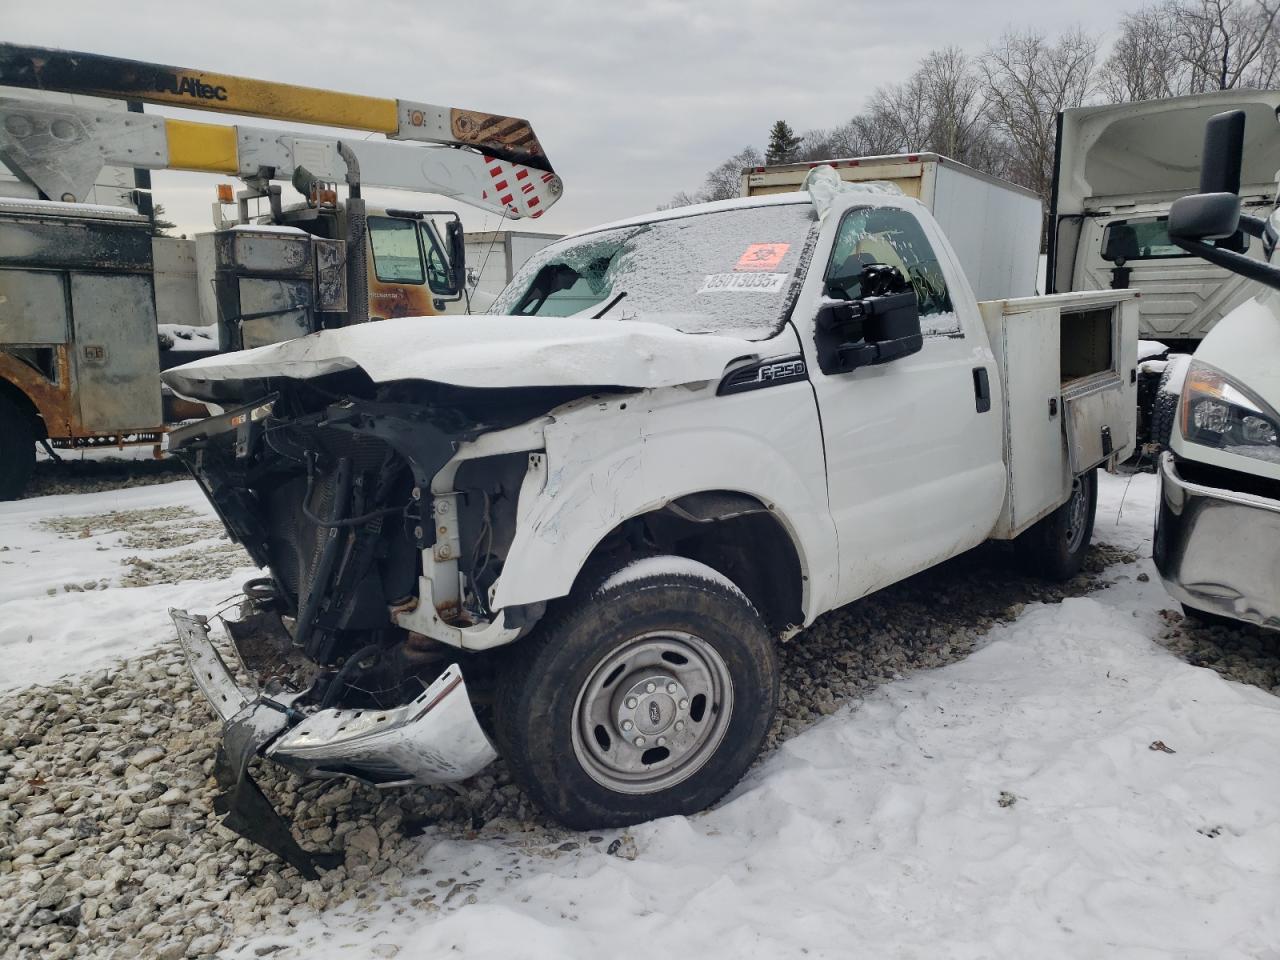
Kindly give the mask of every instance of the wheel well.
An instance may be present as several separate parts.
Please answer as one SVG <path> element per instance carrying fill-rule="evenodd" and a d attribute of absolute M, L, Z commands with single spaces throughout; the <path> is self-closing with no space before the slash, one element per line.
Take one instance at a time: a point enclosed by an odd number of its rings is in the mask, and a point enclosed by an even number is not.
<path fill-rule="evenodd" d="M 26 415 L 38 440 L 47 438 L 48 434 L 44 421 L 32 400 L 18 387 L 8 380 L 0 376 L 0 396 L 12 402 L 19 412 Z"/>
<path fill-rule="evenodd" d="M 606 566 L 613 568 L 633 557 L 657 552 L 682 556 L 704 563 L 732 580 L 754 604 L 772 633 L 779 635 L 803 623 L 803 575 L 794 542 L 775 513 L 753 496 L 725 491 L 709 491 L 678 498 L 663 507 L 624 521 L 602 540 L 585 563 L 579 579 Z"/>

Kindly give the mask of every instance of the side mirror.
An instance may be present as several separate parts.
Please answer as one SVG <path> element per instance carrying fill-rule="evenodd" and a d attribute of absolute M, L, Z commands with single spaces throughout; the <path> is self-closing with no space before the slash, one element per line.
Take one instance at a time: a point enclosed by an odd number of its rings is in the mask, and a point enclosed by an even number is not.
<path fill-rule="evenodd" d="M 1215 115 L 1206 123 L 1199 189 L 1200 194 L 1229 193 L 1234 195 L 1239 193 L 1246 116 L 1244 110 L 1234 110 Z"/>
<path fill-rule="evenodd" d="M 1167 229 L 1171 239 L 1200 241 L 1230 238 L 1238 231 L 1240 220 L 1240 198 L 1233 192 L 1214 192 L 1196 194 L 1180 198 L 1173 203 L 1170 209 Z"/>
<path fill-rule="evenodd" d="M 1274 289 L 1280 290 L 1280 267 L 1241 255 L 1246 243 L 1243 236 L 1236 237 L 1237 230 L 1263 240 L 1265 249 L 1274 250 L 1274 239 L 1269 239 L 1267 222 L 1259 218 L 1242 214 L 1238 195 L 1245 123 L 1245 112 L 1237 110 L 1215 115 L 1206 124 L 1199 193 L 1179 199 L 1171 206 L 1167 233 L 1178 247 L 1209 262 Z M 1210 240 L 1227 241 L 1216 245 L 1205 242 Z"/>
<path fill-rule="evenodd" d="M 446 226 L 446 235 L 452 280 L 452 287 L 456 292 L 461 293 L 466 285 L 467 273 L 465 258 L 465 237 L 462 223 L 455 219 L 448 222 Z"/>
<path fill-rule="evenodd" d="M 1114 263 L 1118 266 L 1123 267 L 1124 263 L 1138 257 L 1140 253 L 1136 232 L 1132 226 L 1126 223 L 1112 223 L 1106 233 L 1106 245 L 1102 253 L 1103 259 Z"/>
<path fill-rule="evenodd" d="M 847 372 L 862 366 L 881 364 L 920 351 L 923 344 L 917 296 L 912 288 L 900 292 L 826 304 L 820 308 L 816 320 L 816 335 L 819 366 L 827 374 Z"/>
<path fill-rule="evenodd" d="M 1225 239 L 1233 236 L 1239 227 L 1240 211 L 1239 190 L 1246 116 L 1243 110 L 1232 110 L 1215 115 L 1206 122 L 1202 153 L 1199 193 L 1181 198 L 1172 204 L 1168 222 L 1168 234 L 1172 240 L 1197 241 Z"/>

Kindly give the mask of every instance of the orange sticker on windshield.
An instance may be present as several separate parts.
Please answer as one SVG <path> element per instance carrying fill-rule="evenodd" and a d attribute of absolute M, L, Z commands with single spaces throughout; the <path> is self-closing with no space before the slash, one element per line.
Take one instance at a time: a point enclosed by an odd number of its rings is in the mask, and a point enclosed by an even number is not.
<path fill-rule="evenodd" d="M 749 245 L 738 261 L 734 269 L 741 271 L 771 271 L 775 269 L 788 251 L 790 243 L 755 243 Z"/>

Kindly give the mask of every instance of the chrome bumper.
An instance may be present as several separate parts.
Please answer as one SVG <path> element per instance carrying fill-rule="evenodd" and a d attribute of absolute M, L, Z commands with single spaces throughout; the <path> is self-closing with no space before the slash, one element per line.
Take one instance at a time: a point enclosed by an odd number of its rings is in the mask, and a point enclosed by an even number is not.
<path fill-rule="evenodd" d="M 1179 476 L 1173 454 L 1165 451 L 1160 460 L 1161 491 L 1153 551 L 1156 566 L 1170 595 L 1193 608 L 1274 629 L 1280 629 L 1280 501 L 1192 483 Z"/>
<path fill-rule="evenodd" d="M 458 782 L 477 773 L 495 759 L 496 752 L 475 717 L 459 665 L 451 665 L 412 703 L 386 710 L 324 709 L 305 716 L 292 709 L 292 698 L 266 696 L 241 688 L 209 638 L 208 621 L 179 610 L 170 612 L 195 681 L 224 723 L 224 746 L 241 730 L 254 741 L 253 751 L 310 777 L 350 776 L 381 787 Z"/>

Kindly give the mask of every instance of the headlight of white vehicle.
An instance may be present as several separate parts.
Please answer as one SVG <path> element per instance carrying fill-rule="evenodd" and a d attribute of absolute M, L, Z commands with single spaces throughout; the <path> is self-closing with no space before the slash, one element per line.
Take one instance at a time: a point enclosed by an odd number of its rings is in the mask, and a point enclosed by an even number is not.
<path fill-rule="evenodd" d="M 1181 397 L 1180 422 L 1182 436 L 1187 441 L 1231 453 L 1280 464 L 1280 415 L 1248 390 L 1214 367 L 1194 360 L 1188 368 Z"/>

